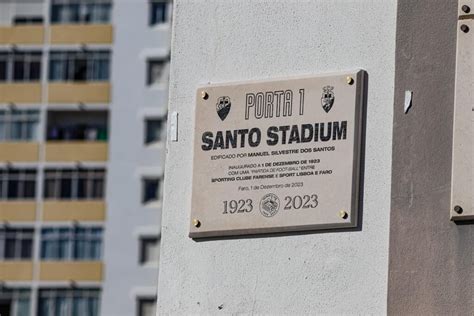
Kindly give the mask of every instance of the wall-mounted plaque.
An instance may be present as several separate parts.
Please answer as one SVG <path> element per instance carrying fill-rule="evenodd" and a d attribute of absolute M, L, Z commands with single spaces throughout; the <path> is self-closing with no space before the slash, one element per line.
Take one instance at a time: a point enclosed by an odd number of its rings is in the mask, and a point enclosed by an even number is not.
<path fill-rule="evenodd" d="M 193 238 L 353 227 L 357 225 L 359 199 L 359 177 L 364 71 L 289 79 L 223 84 L 205 86 L 197 90 L 195 116 L 192 199 L 189 236 Z"/>
<path fill-rule="evenodd" d="M 465 2 L 459 2 L 459 12 L 460 18 L 458 22 L 457 49 L 456 69 L 455 92 L 455 102 L 453 136 L 453 140 L 451 201 L 450 218 L 455 221 L 468 220 L 474 220 L 473 193 L 474 162 L 473 151 L 474 129 L 473 123 L 474 121 L 474 93 L 473 89 L 474 85 L 474 21 L 471 15 L 463 11 L 463 6 L 470 4 Z M 474 1 L 470 1 L 473 6 Z"/>

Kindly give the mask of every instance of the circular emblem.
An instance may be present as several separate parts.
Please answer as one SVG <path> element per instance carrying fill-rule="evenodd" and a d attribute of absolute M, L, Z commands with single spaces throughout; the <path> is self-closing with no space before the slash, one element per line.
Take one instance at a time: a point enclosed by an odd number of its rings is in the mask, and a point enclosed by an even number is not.
<path fill-rule="evenodd" d="M 280 202 L 279 198 L 275 194 L 269 193 L 264 196 L 261 200 L 259 205 L 261 214 L 266 217 L 272 217 L 278 213 L 280 206 Z"/>

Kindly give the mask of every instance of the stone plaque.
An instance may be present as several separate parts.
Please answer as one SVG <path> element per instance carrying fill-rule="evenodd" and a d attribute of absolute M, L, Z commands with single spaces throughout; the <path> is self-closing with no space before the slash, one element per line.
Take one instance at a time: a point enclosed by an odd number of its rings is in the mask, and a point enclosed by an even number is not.
<path fill-rule="evenodd" d="M 205 86 L 197 89 L 195 115 L 192 199 L 189 236 L 193 238 L 353 227 L 357 225 L 359 198 L 359 177 L 364 71 L 354 71 L 345 73 L 287 79 L 236 83 Z"/>
<path fill-rule="evenodd" d="M 457 50 L 456 67 L 455 92 L 455 100 L 453 134 L 452 177 L 450 219 L 456 221 L 470 221 L 474 220 L 474 212 L 473 199 L 474 189 L 473 185 L 474 169 L 473 143 L 474 139 L 474 94 L 473 90 L 474 84 L 474 21 L 470 19 L 461 18 L 463 14 L 461 8 L 465 3 L 460 2 L 459 9 L 461 16 L 458 22 Z"/>

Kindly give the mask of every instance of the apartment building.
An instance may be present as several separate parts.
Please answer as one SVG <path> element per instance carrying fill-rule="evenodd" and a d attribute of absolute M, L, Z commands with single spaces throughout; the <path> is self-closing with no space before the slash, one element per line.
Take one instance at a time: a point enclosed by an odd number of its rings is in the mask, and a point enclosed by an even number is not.
<path fill-rule="evenodd" d="M 0 0 L 0 316 L 41 315 L 154 315 L 160 239 L 161 198 L 167 108 L 170 25 L 172 6 L 168 0 Z"/>

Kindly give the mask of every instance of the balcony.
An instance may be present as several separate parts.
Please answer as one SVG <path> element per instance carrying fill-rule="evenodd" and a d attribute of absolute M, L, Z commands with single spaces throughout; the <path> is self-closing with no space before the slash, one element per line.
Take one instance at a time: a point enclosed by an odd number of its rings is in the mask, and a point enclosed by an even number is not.
<path fill-rule="evenodd" d="M 0 103 L 41 103 L 41 83 L 0 83 Z"/>
<path fill-rule="evenodd" d="M 43 221 L 105 221 L 105 211 L 106 207 L 104 201 L 62 201 L 57 200 L 53 201 L 45 201 L 43 205 Z"/>
<path fill-rule="evenodd" d="M 102 281 L 103 277 L 103 263 L 100 261 L 44 261 L 40 263 L 40 275 L 39 277 L 41 281 Z"/>
<path fill-rule="evenodd" d="M 33 274 L 33 263 L 30 261 L 2 261 L 0 264 L 0 280 L 5 281 L 28 281 L 32 280 Z"/>
<path fill-rule="evenodd" d="M 56 110 L 48 112 L 47 136 L 47 142 L 45 148 L 45 160 L 49 162 L 67 162 L 90 161 L 100 162 L 107 161 L 108 157 L 107 131 L 108 119 L 108 115 L 107 111 L 59 111 Z"/>
<path fill-rule="evenodd" d="M 4 45 L 29 44 L 27 45 L 38 44 L 42 44 L 44 39 L 44 27 L 41 25 L 17 25 L 13 26 L 0 27 L 0 44 Z"/>
<path fill-rule="evenodd" d="M 66 82 L 64 83 L 53 83 L 49 84 L 49 97 L 48 99 L 50 103 L 110 103 L 110 83 L 106 82 L 90 82 L 78 83 Z"/>
<path fill-rule="evenodd" d="M 14 162 L 33 162 L 38 160 L 38 151 L 39 145 L 34 142 L 9 142 L 7 143 L 0 143 L 0 161 L 5 162 L 5 161 Z"/>
<path fill-rule="evenodd" d="M 113 40 L 113 27 L 109 24 L 60 24 L 51 26 L 51 44 L 111 44 Z"/>
<path fill-rule="evenodd" d="M 35 221 L 36 217 L 36 202 L 32 201 L 0 201 L 0 221 Z"/>

